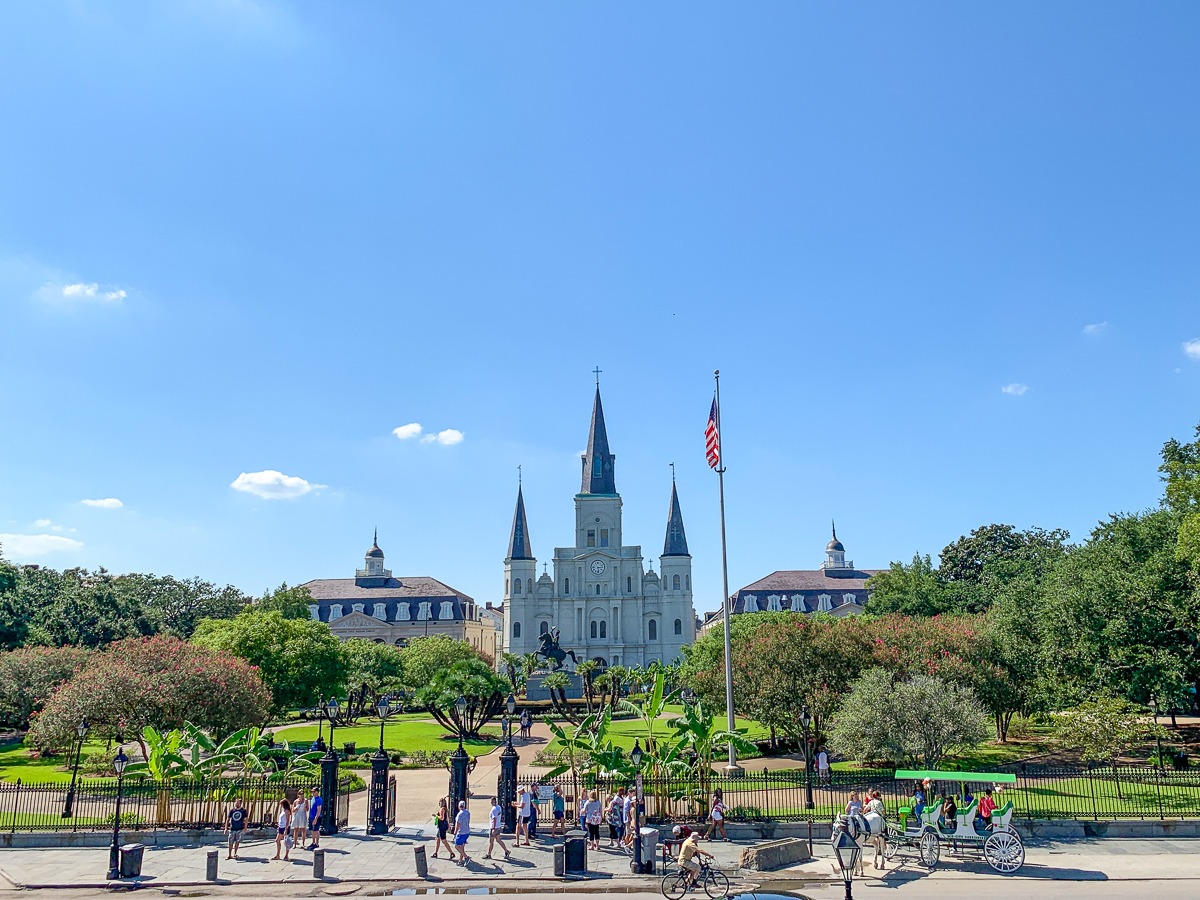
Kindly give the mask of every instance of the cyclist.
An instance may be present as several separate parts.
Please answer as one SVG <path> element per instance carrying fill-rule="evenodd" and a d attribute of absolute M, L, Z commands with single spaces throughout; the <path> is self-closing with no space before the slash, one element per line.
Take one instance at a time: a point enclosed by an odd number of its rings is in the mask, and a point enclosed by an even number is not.
<path fill-rule="evenodd" d="M 714 859 L 712 855 L 700 849 L 697 842 L 698 834 L 694 832 L 686 836 L 681 845 L 677 859 L 681 869 L 688 872 L 689 887 L 695 887 L 697 883 L 697 877 L 701 871 L 700 858 Z"/>

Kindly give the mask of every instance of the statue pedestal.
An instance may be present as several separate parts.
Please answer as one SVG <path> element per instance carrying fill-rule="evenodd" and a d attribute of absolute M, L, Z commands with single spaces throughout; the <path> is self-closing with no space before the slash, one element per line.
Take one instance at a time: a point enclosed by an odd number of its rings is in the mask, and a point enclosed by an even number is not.
<path fill-rule="evenodd" d="M 526 697 L 532 701 L 547 701 L 551 699 L 549 690 L 543 687 L 542 682 L 551 673 L 539 671 L 529 675 L 526 685 Z M 582 678 L 574 673 L 566 673 L 570 683 L 565 691 L 566 699 L 583 699 Z"/>

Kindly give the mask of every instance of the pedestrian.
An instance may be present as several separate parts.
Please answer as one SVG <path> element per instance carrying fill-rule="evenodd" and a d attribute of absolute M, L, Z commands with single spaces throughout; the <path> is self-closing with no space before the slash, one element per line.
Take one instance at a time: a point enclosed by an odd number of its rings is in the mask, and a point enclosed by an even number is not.
<path fill-rule="evenodd" d="M 636 792 L 622 788 L 624 800 L 623 821 L 625 829 L 625 842 L 628 848 L 632 849 L 633 843 L 637 837 L 640 824 L 637 817 L 636 800 Z"/>
<path fill-rule="evenodd" d="M 517 810 L 516 845 L 520 846 L 522 833 L 525 837 L 525 845 L 529 847 L 529 823 L 531 803 L 529 789 L 525 787 L 521 787 L 518 793 L 517 800 L 512 804 Z"/>
<path fill-rule="evenodd" d="M 530 789 L 530 811 L 528 835 L 529 839 L 536 839 L 537 835 L 538 806 L 541 795 L 541 790 L 540 783 L 535 782 Z"/>
<path fill-rule="evenodd" d="M 498 797 L 492 797 L 491 802 L 491 808 L 489 816 L 489 843 L 484 858 L 491 859 L 491 853 L 495 844 L 499 844 L 504 852 L 506 862 L 511 856 L 510 852 L 502 837 L 502 831 L 503 807 L 499 804 Z"/>
<path fill-rule="evenodd" d="M 609 848 L 615 848 L 620 847 L 624 837 L 623 816 L 623 800 L 618 794 L 613 793 L 606 802 L 606 818 L 609 830 Z"/>
<path fill-rule="evenodd" d="M 552 813 L 553 817 L 552 836 L 558 836 L 565 835 L 565 798 L 560 787 L 555 785 L 552 797 Z"/>
<path fill-rule="evenodd" d="M 709 814 L 710 825 L 705 835 L 706 839 L 711 841 L 715 832 L 719 831 L 721 835 L 721 840 L 728 841 L 728 837 L 725 826 L 725 816 L 726 808 L 723 802 L 723 794 L 721 789 L 714 789 Z"/>
<path fill-rule="evenodd" d="M 308 824 L 308 802 L 303 793 L 299 793 L 293 805 L 291 824 L 293 843 L 298 849 L 304 847 Z"/>
<path fill-rule="evenodd" d="M 433 816 L 437 832 L 433 857 L 438 859 L 440 847 L 445 846 L 449 858 L 454 859 L 454 850 L 447 838 L 450 825 L 446 798 L 439 798 L 439 805 Z"/>
<path fill-rule="evenodd" d="M 527 740 L 531 738 L 531 729 L 532 721 L 531 716 L 528 710 L 523 710 L 520 716 L 520 737 Z"/>
<path fill-rule="evenodd" d="M 291 803 L 284 797 L 279 802 L 277 809 L 276 824 L 276 852 L 273 858 L 277 860 L 281 858 L 280 854 L 284 854 L 281 859 L 288 860 L 292 843 L 292 840 L 288 832 L 291 824 L 291 814 L 292 808 Z"/>
<path fill-rule="evenodd" d="M 470 831 L 470 814 L 465 800 L 459 800 L 458 809 L 454 822 L 455 834 L 454 844 L 458 851 L 459 855 L 458 863 L 465 866 L 470 860 L 465 850 Z"/>
<path fill-rule="evenodd" d="M 228 837 L 227 859 L 238 859 L 240 843 L 245 831 L 247 813 L 243 806 L 242 798 L 236 798 L 232 807 L 228 812 L 226 818 L 226 829 Z"/>
<path fill-rule="evenodd" d="M 830 766 L 828 753 L 823 747 L 818 754 L 817 760 L 818 778 L 823 783 L 827 783 L 830 779 Z"/>
<path fill-rule="evenodd" d="M 309 844 L 307 849 L 314 850 L 319 846 L 321 820 L 323 808 L 323 801 L 318 787 L 314 786 L 311 790 L 308 806 L 308 834 Z"/>
<path fill-rule="evenodd" d="M 599 832 L 602 819 L 602 805 L 598 797 L 597 791 L 593 789 L 588 796 L 588 800 L 584 806 L 584 815 L 586 823 L 588 838 L 591 848 L 597 851 L 600 849 Z"/>

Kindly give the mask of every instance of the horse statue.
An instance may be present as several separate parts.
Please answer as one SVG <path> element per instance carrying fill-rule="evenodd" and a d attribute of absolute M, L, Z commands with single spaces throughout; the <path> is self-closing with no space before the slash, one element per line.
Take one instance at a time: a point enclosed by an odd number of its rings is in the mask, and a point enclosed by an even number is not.
<path fill-rule="evenodd" d="M 574 666 L 578 664 L 578 660 L 573 651 L 569 649 L 565 650 L 559 646 L 560 637 L 558 628 L 553 628 L 549 631 L 541 633 L 539 637 L 539 648 L 536 654 L 546 659 L 553 672 L 561 669 L 566 658 L 570 657 Z"/>

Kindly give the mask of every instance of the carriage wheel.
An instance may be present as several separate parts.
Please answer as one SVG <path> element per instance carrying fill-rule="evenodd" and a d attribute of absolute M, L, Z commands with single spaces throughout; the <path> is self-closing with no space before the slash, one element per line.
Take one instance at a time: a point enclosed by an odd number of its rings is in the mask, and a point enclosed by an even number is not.
<path fill-rule="evenodd" d="M 895 831 L 889 830 L 886 837 L 885 848 L 885 859 L 889 861 L 893 859 L 899 851 L 900 845 L 900 841 Z"/>
<path fill-rule="evenodd" d="M 927 831 L 921 835 L 918 846 L 919 850 L 921 863 L 927 868 L 934 869 L 938 863 L 940 856 L 940 842 L 936 834 Z"/>
<path fill-rule="evenodd" d="M 688 886 L 686 871 L 680 870 L 664 875 L 661 884 L 661 893 L 669 900 L 681 900 L 687 892 Z"/>
<path fill-rule="evenodd" d="M 703 886 L 707 896 L 713 900 L 718 900 L 718 898 L 725 898 L 729 896 L 730 888 L 730 883 L 728 878 L 724 872 L 716 870 L 710 869 L 707 873 Z"/>
<path fill-rule="evenodd" d="M 1017 871 L 1023 864 L 1025 854 L 1022 841 L 1015 832 L 1005 831 L 994 833 L 987 838 L 983 847 L 985 859 L 993 870 L 1003 874 L 1010 874 Z"/>

